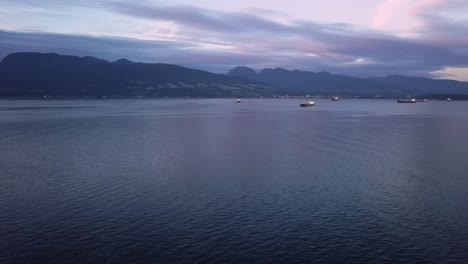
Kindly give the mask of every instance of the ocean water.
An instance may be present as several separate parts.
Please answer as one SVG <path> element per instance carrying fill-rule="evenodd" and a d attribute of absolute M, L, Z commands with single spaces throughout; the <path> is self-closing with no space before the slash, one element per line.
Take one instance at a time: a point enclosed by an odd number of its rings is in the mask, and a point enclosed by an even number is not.
<path fill-rule="evenodd" d="M 468 102 L 434 102 L 398 105 L 394 100 L 317 100 L 317 107 L 299 108 L 300 100 L 245 99 L 238 105 L 234 99 L 191 99 L 177 100 L 0 100 L 0 263 L 468 263 Z"/>

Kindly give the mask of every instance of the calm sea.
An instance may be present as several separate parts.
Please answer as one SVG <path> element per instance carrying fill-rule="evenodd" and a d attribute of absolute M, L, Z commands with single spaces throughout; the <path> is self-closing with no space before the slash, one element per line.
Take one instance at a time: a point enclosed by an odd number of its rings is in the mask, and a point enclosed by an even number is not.
<path fill-rule="evenodd" d="M 238 105 L 234 100 L 193 99 L 185 100 L 0 100 L 0 263 L 468 263 L 468 102 L 434 102 L 398 105 L 394 100 L 342 100 L 338 102 L 318 100 L 315 108 L 299 108 L 300 100 L 244 100 Z"/>

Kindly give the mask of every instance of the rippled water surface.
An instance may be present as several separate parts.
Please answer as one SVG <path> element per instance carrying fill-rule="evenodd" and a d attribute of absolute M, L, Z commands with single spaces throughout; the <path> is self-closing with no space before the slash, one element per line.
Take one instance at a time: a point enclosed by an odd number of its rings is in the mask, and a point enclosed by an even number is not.
<path fill-rule="evenodd" d="M 245 100 L 239 105 L 233 100 L 40 100 L 34 101 L 18 100 L 0 101 L 0 263 L 468 263 L 468 102 L 435 102 L 399 105 L 394 100 L 342 100 L 338 102 L 318 100 L 315 108 L 298 108 L 298 100 Z"/>

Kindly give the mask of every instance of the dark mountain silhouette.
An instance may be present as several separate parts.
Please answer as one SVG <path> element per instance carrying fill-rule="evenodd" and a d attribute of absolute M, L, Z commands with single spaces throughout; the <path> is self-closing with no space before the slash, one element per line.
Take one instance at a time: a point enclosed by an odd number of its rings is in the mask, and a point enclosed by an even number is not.
<path fill-rule="evenodd" d="M 92 97 L 114 96 L 121 97 L 137 96 L 160 97 L 164 96 L 191 97 L 242 97 L 268 95 L 272 93 L 271 89 L 259 82 L 245 79 L 167 64 L 159 64 L 135 63 L 125 59 L 121 59 L 112 63 L 92 57 L 65 56 L 56 54 L 28 53 L 15 53 L 7 56 L 0 63 L 0 96 L 21 97 L 55 96 Z"/>
<path fill-rule="evenodd" d="M 0 63 L 0 96 L 5 97 L 135 97 L 244 97 L 271 96 L 281 94 L 298 95 L 351 96 L 372 97 L 379 96 L 383 97 L 424 96 L 436 98 L 445 95 L 468 95 L 468 83 L 449 80 L 435 80 L 426 78 L 399 76 L 395 75 L 376 78 L 359 78 L 325 72 L 316 73 L 296 70 L 274 69 L 264 69 L 259 72 L 246 67 L 237 67 L 229 71 L 228 75 L 216 74 L 200 70 L 191 69 L 175 65 L 158 63 L 151 64 L 133 62 L 124 58 L 111 62 L 93 57 L 82 57 L 37 53 L 13 53 L 4 58 Z"/>
<path fill-rule="evenodd" d="M 291 71 L 280 68 L 272 69 L 263 69 L 258 73 L 254 70 L 243 66 L 239 66 L 229 71 L 228 75 L 234 76 L 266 83 L 292 94 L 310 94 L 352 96 L 360 95 L 358 96 L 372 97 L 378 95 L 385 97 L 418 96 L 433 94 L 468 94 L 468 83 L 449 80 L 437 80 L 425 78 L 400 76 L 391 76 L 376 78 L 359 78 L 323 72 L 318 73 L 295 70 Z"/>
<path fill-rule="evenodd" d="M 232 69 L 228 72 L 228 75 L 233 76 L 235 76 L 247 79 L 256 79 L 257 77 L 257 72 L 253 69 L 247 67 L 241 66 L 239 66 Z"/>
<path fill-rule="evenodd" d="M 130 64 L 135 63 L 127 59 L 123 58 L 120 59 L 113 62 L 115 64 Z"/>

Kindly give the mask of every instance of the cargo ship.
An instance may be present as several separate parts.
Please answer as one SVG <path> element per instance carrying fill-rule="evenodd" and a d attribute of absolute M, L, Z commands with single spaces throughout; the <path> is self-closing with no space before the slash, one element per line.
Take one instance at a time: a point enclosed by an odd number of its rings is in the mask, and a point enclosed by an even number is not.
<path fill-rule="evenodd" d="M 416 99 L 400 99 L 396 101 L 399 103 L 415 103 L 417 102 Z"/>
<path fill-rule="evenodd" d="M 305 102 L 300 104 L 300 107 L 308 107 L 315 106 L 315 102 L 313 101 L 307 101 Z"/>

